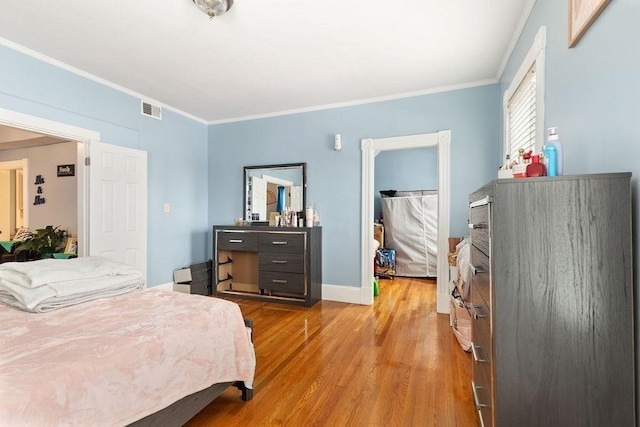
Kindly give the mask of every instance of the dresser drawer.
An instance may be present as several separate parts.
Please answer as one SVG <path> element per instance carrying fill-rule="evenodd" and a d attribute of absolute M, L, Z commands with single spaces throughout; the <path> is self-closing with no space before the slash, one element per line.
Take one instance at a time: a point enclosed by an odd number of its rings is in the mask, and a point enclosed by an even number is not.
<path fill-rule="evenodd" d="M 490 260 L 488 256 L 472 245 L 470 251 L 470 274 L 471 288 L 472 292 L 479 293 L 487 304 L 488 309 L 491 309 L 490 285 Z"/>
<path fill-rule="evenodd" d="M 304 273 L 304 253 L 288 253 L 284 252 L 280 253 L 276 252 L 259 252 L 259 267 L 260 271 L 272 271 L 281 272 Z"/>
<path fill-rule="evenodd" d="M 474 307 L 470 310 L 472 317 L 472 349 L 474 366 L 476 365 L 480 366 L 489 365 L 492 363 L 492 346 L 489 314 L 481 304 L 474 303 Z"/>
<path fill-rule="evenodd" d="M 253 251 L 258 251 L 259 244 L 258 241 L 258 235 L 254 233 L 225 231 L 223 232 L 217 232 L 217 248 L 220 250 Z"/>
<path fill-rule="evenodd" d="M 490 350 L 492 345 L 491 340 L 491 313 L 484 299 L 472 288 L 471 293 L 471 303 L 470 310 L 472 329 L 472 341 L 476 344 L 483 347 L 483 349 L 475 355 L 478 356 L 482 359 L 491 362 L 491 354 Z"/>
<path fill-rule="evenodd" d="M 192 294 L 207 295 L 211 295 L 211 280 L 193 280 L 190 284 L 190 293 Z"/>
<path fill-rule="evenodd" d="M 190 267 L 190 272 L 192 281 L 210 281 L 212 277 L 211 261 L 203 263 L 193 264 Z"/>
<path fill-rule="evenodd" d="M 475 206 L 470 208 L 469 221 L 470 224 L 489 224 L 489 204 L 483 204 L 485 205 Z"/>
<path fill-rule="evenodd" d="M 481 419 L 480 425 L 484 427 L 489 427 L 493 426 L 492 413 L 492 394 L 491 371 L 489 366 L 479 368 L 474 365 L 473 370 L 472 391 L 473 393 L 474 403 Z"/>
<path fill-rule="evenodd" d="M 489 255 L 489 240 L 490 236 L 489 231 L 489 204 L 470 208 L 469 219 L 469 226 L 471 239 L 471 243 L 487 255 Z"/>
<path fill-rule="evenodd" d="M 491 323 L 490 312 L 485 301 L 473 286 L 471 290 L 472 299 L 471 313 L 472 317 L 472 369 L 474 401 L 480 417 L 482 417 L 482 425 L 487 426 L 492 425 L 492 411 L 491 407 L 492 393 L 492 385 L 491 374 L 493 359 L 491 350 L 492 346 L 491 337 Z"/>
<path fill-rule="evenodd" d="M 263 271 L 261 270 L 259 274 L 259 286 L 261 289 L 296 293 L 303 294 L 305 293 L 304 274 L 296 273 L 279 272 L 269 271 Z"/>
<path fill-rule="evenodd" d="M 304 253 L 304 247 L 305 239 L 303 234 L 285 233 L 261 233 L 259 239 L 259 245 L 260 251 L 273 252 Z"/>

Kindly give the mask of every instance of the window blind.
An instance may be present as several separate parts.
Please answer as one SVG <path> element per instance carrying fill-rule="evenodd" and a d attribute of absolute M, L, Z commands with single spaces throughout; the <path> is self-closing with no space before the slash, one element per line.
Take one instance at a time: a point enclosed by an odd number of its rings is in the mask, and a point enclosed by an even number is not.
<path fill-rule="evenodd" d="M 508 152 L 512 160 L 519 158 L 519 150 L 522 149 L 526 152 L 535 148 L 536 125 L 536 83 L 535 62 L 525 76 L 513 95 L 509 100 L 507 106 L 507 122 L 508 144 Z"/>

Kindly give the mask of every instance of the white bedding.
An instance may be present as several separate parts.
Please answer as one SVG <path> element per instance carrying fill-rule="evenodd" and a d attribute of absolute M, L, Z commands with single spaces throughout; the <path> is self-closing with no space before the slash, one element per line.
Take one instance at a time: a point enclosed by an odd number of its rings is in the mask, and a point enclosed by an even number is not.
<path fill-rule="evenodd" d="M 114 426 L 125 425 L 158 411 L 183 397 L 206 388 L 216 383 L 243 381 L 251 388 L 255 366 L 253 347 L 238 305 L 232 302 L 209 297 L 147 289 L 118 296 L 100 299 L 46 313 L 34 314 L 0 304 L 0 426 Z"/>
<path fill-rule="evenodd" d="M 82 257 L 68 260 L 47 259 L 30 262 L 13 262 L 0 264 L 0 301 L 24 310 L 36 312 L 45 312 L 99 298 L 123 294 L 144 287 L 143 275 L 131 266 L 101 257 Z"/>

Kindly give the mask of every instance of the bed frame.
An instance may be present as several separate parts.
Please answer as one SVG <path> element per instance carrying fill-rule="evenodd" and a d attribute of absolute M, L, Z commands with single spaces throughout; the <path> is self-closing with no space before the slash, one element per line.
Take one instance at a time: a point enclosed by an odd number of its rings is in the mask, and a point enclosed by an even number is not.
<path fill-rule="evenodd" d="M 253 389 L 248 389 L 242 381 L 231 382 L 215 384 L 208 388 L 185 397 L 165 408 L 139 420 L 129 425 L 131 427 L 139 427 L 156 426 L 167 427 L 174 426 L 178 427 L 182 426 L 208 405 L 230 386 L 234 386 L 242 391 L 242 400 L 247 401 L 251 400 L 253 396 Z M 244 319 L 245 325 L 251 329 L 251 339 L 253 343 L 253 321 L 250 319 Z"/>

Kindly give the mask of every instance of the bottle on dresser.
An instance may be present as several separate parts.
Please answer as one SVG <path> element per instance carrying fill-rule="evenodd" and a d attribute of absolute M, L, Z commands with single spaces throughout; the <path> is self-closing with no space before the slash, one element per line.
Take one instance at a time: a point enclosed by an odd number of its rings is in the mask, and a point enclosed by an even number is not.
<path fill-rule="evenodd" d="M 551 163 L 551 159 L 547 158 L 548 163 L 547 168 L 550 176 L 563 176 L 563 153 L 562 144 L 559 139 L 557 132 L 557 127 L 552 127 L 548 129 L 548 135 L 547 142 L 545 146 L 545 150 L 553 146 L 553 150 L 549 150 L 550 153 L 555 151 L 555 160 Z M 555 174 L 551 174 L 551 170 L 552 166 L 555 170 Z"/>

